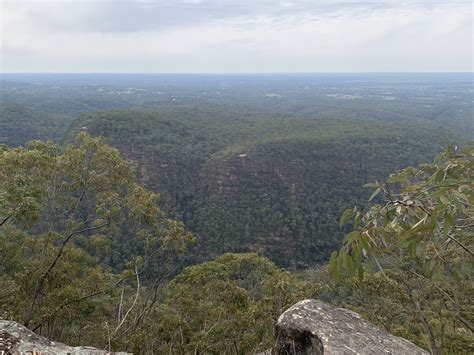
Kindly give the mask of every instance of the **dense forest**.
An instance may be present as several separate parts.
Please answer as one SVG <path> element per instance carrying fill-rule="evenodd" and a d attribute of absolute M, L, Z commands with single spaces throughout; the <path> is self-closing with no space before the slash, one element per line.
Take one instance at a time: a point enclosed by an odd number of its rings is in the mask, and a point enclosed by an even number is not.
<path fill-rule="evenodd" d="M 18 103 L 0 102 L 0 142 L 5 143 L 11 146 L 18 146 L 35 139 L 44 139 L 61 140 L 69 125 L 70 121 L 65 119 L 59 115 L 34 111 L 27 107 Z"/>
<path fill-rule="evenodd" d="M 182 221 L 198 239 L 191 262 L 206 260 L 226 252 L 256 251 L 268 257 L 281 266 L 302 268 L 327 260 L 330 251 L 336 248 L 343 234 L 337 224 L 338 217 L 345 208 L 355 205 L 363 205 L 370 193 L 362 187 L 365 183 L 382 178 L 391 171 L 431 159 L 442 147 L 443 131 L 425 123 L 398 122 L 394 124 L 372 120 L 328 120 L 296 118 L 278 115 L 259 115 L 253 111 L 245 113 L 212 107 L 162 107 L 158 110 L 125 110 L 85 115 L 74 121 L 72 132 L 84 130 L 93 135 L 106 137 L 109 143 L 119 149 L 125 157 L 135 163 L 140 180 L 153 190 L 161 193 L 161 206 L 174 218 Z"/>
<path fill-rule="evenodd" d="M 45 336 L 75 344 L 89 344 L 112 350 L 123 350 L 141 353 L 252 353 L 272 348 L 273 326 L 278 316 L 292 303 L 311 296 L 356 309 L 368 318 L 392 332 L 410 339 L 435 354 L 472 352 L 472 257 L 473 149 L 447 151 L 432 164 L 423 164 L 418 168 L 407 168 L 389 178 L 386 183 L 375 182 L 373 197 L 381 193 L 381 204 L 374 203 L 365 214 L 356 208 L 344 211 L 340 223 L 341 227 L 352 217 L 352 231 L 345 236 L 341 250 L 332 254 L 329 268 L 308 269 L 298 276 L 280 269 L 267 259 L 253 253 L 224 254 L 214 260 L 185 268 L 175 277 L 180 257 L 194 241 L 181 222 L 170 219 L 157 205 L 157 195 L 136 183 L 132 167 L 101 139 L 82 133 L 63 149 L 52 143 L 36 141 L 23 148 L 2 148 L 0 159 L 1 194 L 0 207 L 0 254 L 2 261 L 0 280 L 0 311 L 3 318 L 16 320 Z"/>
<path fill-rule="evenodd" d="M 327 260 L 331 251 L 338 246 L 343 234 L 335 222 L 344 209 L 354 205 L 367 206 L 368 189 L 361 187 L 367 182 L 382 178 L 392 171 L 432 159 L 447 143 L 461 144 L 474 136 L 470 119 L 473 113 L 468 74 L 412 75 L 261 75 L 223 76 L 190 75 L 25 75 L 5 75 L 1 91 L 0 118 L 1 142 L 11 146 L 21 145 L 32 139 L 52 139 L 65 145 L 77 133 L 84 130 L 95 136 L 102 136 L 127 159 L 133 161 L 140 181 L 160 195 L 160 206 L 173 218 L 182 221 L 198 240 L 192 253 L 186 256 L 187 263 L 208 260 L 225 252 L 256 251 L 285 267 L 304 268 Z"/>
<path fill-rule="evenodd" d="M 132 75 L 31 75 L 3 75 L 0 91 L 0 317 L 20 322 L 41 335 L 72 344 L 87 344 L 110 350 L 143 353 L 249 353 L 265 351 L 273 347 L 273 327 L 278 316 L 290 305 L 309 296 L 353 309 L 390 332 L 404 337 L 435 354 L 473 352 L 472 278 L 473 190 L 473 98 L 469 74 L 339 75 L 150 76 Z"/>

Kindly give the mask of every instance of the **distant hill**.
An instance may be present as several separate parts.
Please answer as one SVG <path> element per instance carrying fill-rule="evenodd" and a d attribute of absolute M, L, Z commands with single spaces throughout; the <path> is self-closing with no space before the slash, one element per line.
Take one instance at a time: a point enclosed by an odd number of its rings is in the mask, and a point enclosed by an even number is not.
<path fill-rule="evenodd" d="M 429 122 L 400 120 L 393 122 L 364 119 L 325 119 L 297 117 L 203 105 L 164 105 L 157 109 L 140 109 L 111 111 L 83 115 L 73 122 L 69 137 L 83 128 L 92 134 L 103 136 L 137 167 L 139 178 L 149 187 L 161 193 L 161 205 L 172 217 L 182 220 L 199 240 L 189 262 L 207 260 L 224 252 L 256 251 L 270 258 L 282 266 L 300 268 L 326 260 L 330 252 L 338 246 L 343 233 L 336 222 L 343 210 L 354 205 L 365 206 L 370 192 L 361 186 L 377 178 L 382 179 L 397 169 L 431 160 L 447 140 L 445 131 Z"/>

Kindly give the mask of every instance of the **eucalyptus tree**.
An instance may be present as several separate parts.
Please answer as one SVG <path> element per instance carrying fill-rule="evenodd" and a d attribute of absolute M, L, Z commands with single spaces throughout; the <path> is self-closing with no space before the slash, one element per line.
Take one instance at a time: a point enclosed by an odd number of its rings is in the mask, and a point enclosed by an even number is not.
<path fill-rule="evenodd" d="M 356 208 L 346 210 L 341 217 L 341 226 L 351 219 L 353 231 L 346 235 L 340 252 L 334 252 L 331 258 L 330 267 L 334 275 L 350 280 L 355 287 L 369 287 L 370 292 L 380 292 L 383 296 L 379 313 L 381 318 L 393 305 L 417 326 L 421 334 L 420 341 L 433 353 L 465 351 L 472 352 L 474 311 L 472 303 L 474 266 L 474 188 L 474 146 L 469 146 L 459 153 L 449 148 L 431 164 L 424 164 L 416 168 L 408 168 L 390 176 L 386 183 L 379 182 L 367 185 L 375 189 L 372 198 L 378 198 L 379 202 L 363 213 Z"/>
<path fill-rule="evenodd" d="M 121 158 L 117 150 L 107 145 L 102 138 L 94 138 L 83 131 L 64 149 L 50 142 L 34 141 L 23 147 L 11 149 L 2 146 L 0 153 L 0 255 L 2 262 L 0 273 L 0 312 L 2 317 L 16 320 L 46 335 L 60 337 L 70 328 L 80 334 L 86 325 L 108 331 L 109 338 L 119 334 L 127 318 L 131 317 L 138 298 L 146 288 L 152 295 L 163 275 L 158 272 L 161 261 L 183 251 L 192 239 L 179 222 L 167 218 L 157 205 L 158 195 L 148 190 L 136 182 L 133 165 Z"/>

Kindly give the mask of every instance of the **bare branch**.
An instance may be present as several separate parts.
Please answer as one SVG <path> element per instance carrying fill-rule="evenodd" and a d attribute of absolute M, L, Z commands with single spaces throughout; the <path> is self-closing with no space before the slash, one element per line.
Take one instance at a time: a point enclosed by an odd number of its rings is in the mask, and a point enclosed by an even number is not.
<path fill-rule="evenodd" d="M 4 218 L 0 224 L 0 228 L 1 227 L 12 217 L 13 217 L 14 213 L 11 213 L 11 214 Z"/>
<path fill-rule="evenodd" d="M 467 247 L 451 235 L 449 234 L 446 236 L 451 240 L 457 244 L 464 250 L 469 253 L 472 257 L 474 257 L 474 253 Z"/>
<path fill-rule="evenodd" d="M 132 304 L 125 314 L 125 315 L 117 327 L 116 326 L 115 332 L 115 334 L 118 330 L 123 324 L 132 310 L 136 304 L 138 300 L 140 288 L 140 283 L 138 271 L 136 265 L 135 267 L 135 272 L 136 276 L 137 284 L 136 294 L 134 300 Z"/>

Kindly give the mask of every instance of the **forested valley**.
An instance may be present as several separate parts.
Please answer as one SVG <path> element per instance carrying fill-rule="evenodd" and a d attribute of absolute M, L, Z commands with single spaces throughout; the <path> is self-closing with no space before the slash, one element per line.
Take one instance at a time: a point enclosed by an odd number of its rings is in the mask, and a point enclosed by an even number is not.
<path fill-rule="evenodd" d="M 149 76 L 118 75 L 102 76 L 32 75 L 2 76 L 0 108 L 0 253 L 0 313 L 2 319 L 12 319 L 49 338 L 73 344 L 88 344 L 109 350 L 142 353 L 252 353 L 272 349 L 274 322 L 287 307 L 309 296 L 353 309 L 390 332 L 404 337 L 435 354 L 472 352 L 474 311 L 471 303 L 473 264 L 473 96 L 468 74 L 380 76 Z"/>
<path fill-rule="evenodd" d="M 161 206 L 174 218 L 182 221 L 198 240 L 190 255 L 190 262 L 203 261 L 229 251 L 236 252 L 255 251 L 271 259 L 282 267 L 302 268 L 326 261 L 330 252 L 336 248 L 343 234 L 338 225 L 338 218 L 344 209 L 356 205 L 365 206 L 370 193 L 362 185 L 387 176 L 390 172 L 405 166 L 431 160 L 442 147 L 443 131 L 422 123 L 398 122 L 394 124 L 369 120 L 327 120 L 295 118 L 283 116 L 261 115 L 251 112 L 243 115 L 223 108 L 189 107 L 162 107 L 158 110 L 125 110 L 85 115 L 75 120 L 71 131 L 73 135 L 82 130 L 91 134 L 104 137 L 128 159 L 134 162 L 140 180 L 151 189 L 160 193 Z"/>

